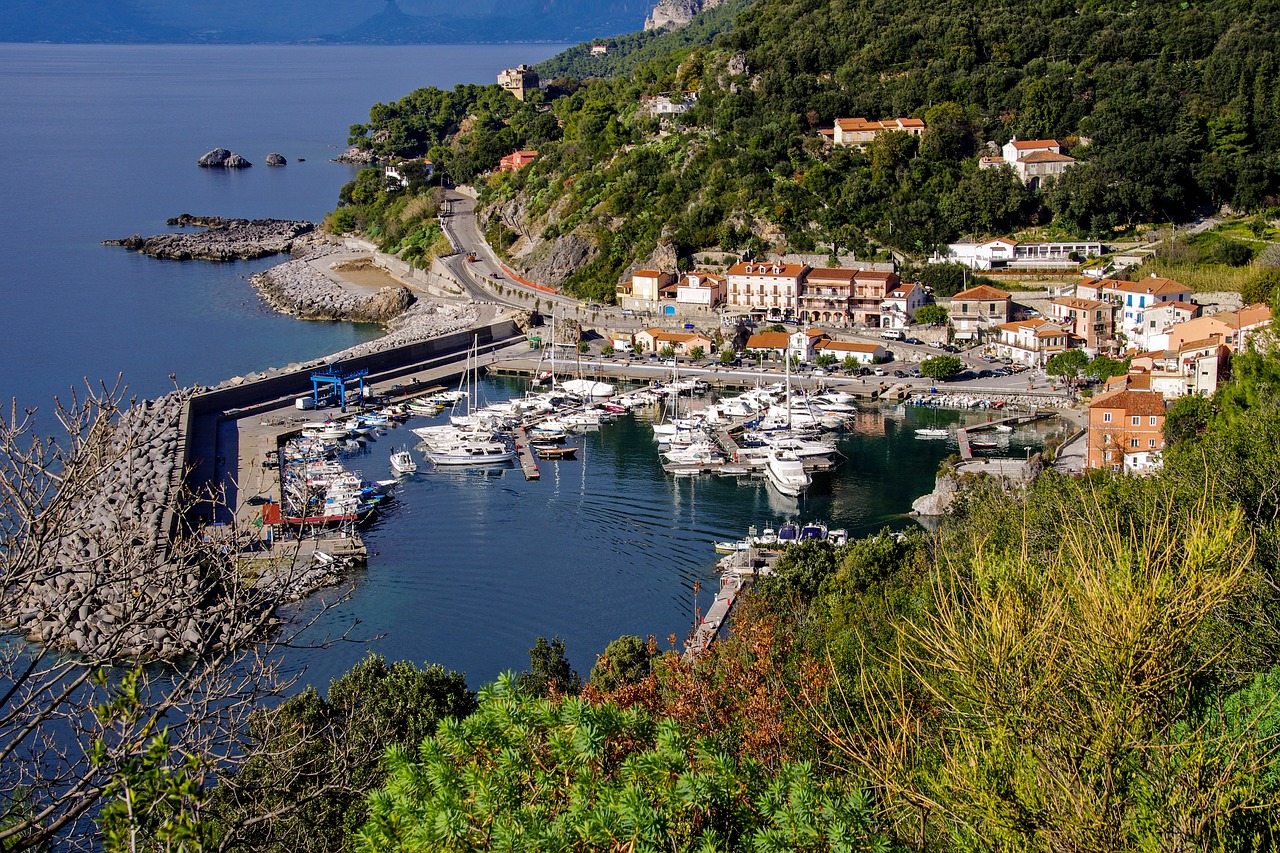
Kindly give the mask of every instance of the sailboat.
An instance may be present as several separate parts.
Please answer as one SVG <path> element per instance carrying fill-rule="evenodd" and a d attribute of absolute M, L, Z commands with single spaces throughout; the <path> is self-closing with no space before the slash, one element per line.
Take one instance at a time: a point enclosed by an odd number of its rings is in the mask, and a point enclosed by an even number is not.
<path fill-rule="evenodd" d="M 803 494 L 812 483 L 812 479 L 801 458 L 792 450 L 774 447 L 768 451 L 765 462 L 765 470 L 768 481 L 777 491 L 786 496 L 797 497 Z M 791 409 L 790 363 L 789 346 L 786 355 L 786 404 L 788 416 L 788 428 L 790 428 L 789 416 Z"/>
<path fill-rule="evenodd" d="M 918 439 L 931 439 L 948 438 L 951 434 L 949 429 L 937 427 L 937 411 L 935 407 L 933 418 L 933 425 L 929 427 L 919 428 L 914 431 Z"/>
<path fill-rule="evenodd" d="M 496 440 L 491 429 L 484 428 L 484 419 L 472 414 L 472 401 L 478 381 L 478 337 L 475 337 L 464 377 L 468 391 L 466 398 L 466 414 L 462 416 L 451 416 L 451 425 L 467 429 L 426 433 L 435 428 L 425 428 L 414 432 L 427 441 L 427 456 L 435 466 L 472 466 L 511 463 L 515 460 L 516 454 L 506 441 Z"/>

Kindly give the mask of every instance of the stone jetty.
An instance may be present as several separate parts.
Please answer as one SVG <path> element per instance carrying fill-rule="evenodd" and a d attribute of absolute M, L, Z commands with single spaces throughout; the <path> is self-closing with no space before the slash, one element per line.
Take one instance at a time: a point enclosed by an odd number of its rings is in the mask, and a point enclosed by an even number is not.
<path fill-rule="evenodd" d="M 179 390 L 153 401 L 142 401 L 123 411 L 111 426 L 93 430 L 72 449 L 59 492 L 35 526 L 43 524 L 56 531 L 37 567 L 8 579 L 14 626 L 35 641 L 94 660 L 126 658 L 173 659 L 244 638 L 231 636 L 236 620 L 228 619 L 228 602 L 220 587 L 224 578 L 214 577 L 190 554 L 175 557 L 168 540 L 167 521 L 176 507 L 182 471 L 177 470 L 184 412 L 195 389 Z"/>
<path fill-rule="evenodd" d="M 186 227 L 203 227 L 205 231 L 173 233 L 144 237 L 137 234 L 127 238 L 104 241 L 104 245 L 119 245 L 156 258 L 175 260 L 209 260 L 220 261 L 253 259 L 296 250 L 316 232 L 315 222 L 269 219 L 253 220 L 183 215 L 168 220 L 169 226 Z"/>

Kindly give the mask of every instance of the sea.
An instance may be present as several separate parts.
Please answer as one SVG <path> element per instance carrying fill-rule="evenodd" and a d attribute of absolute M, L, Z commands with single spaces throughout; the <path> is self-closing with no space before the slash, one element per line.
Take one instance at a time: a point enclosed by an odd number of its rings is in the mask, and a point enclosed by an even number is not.
<path fill-rule="evenodd" d="M 246 279 L 277 260 L 225 263 L 160 261 L 100 243 L 106 239 L 164 232 L 166 219 L 181 214 L 320 219 L 356 169 L 329 161 L 345 148 L 349 124 L 365 121 L 371 104 L 397 99 L 418 87 L 493 82 L 499 69 L 550 57 L 564 44 L 449 46 L 120 46 L 0 45 L 0 147 L 6 159 L 0 203 L 0 291 L 6 321 L 0 339 L 0 400 L 35 409 L 39 428 L 54 432 L 53 401 L 89 384 L 122 382 L 140 398 L 326 354 L 378 335 L 377 327 L 301 321 L 276 314 L 264 305 Z M 682 640 L 711 601 L 718 582 L 712 543 L 791 519 L 821 519 L 856 536 L 915 525 L 907 515 L 912 500 L 931 489 L 938 464 L 956 449 L 952 442 L 915 441 L 913 428 L 977 420 L 978 414 L 888 407 L 867 410 L 840 442 L 841 465 L 800 503 L 775 494 L 760 481 L 672 477 L 662 472 L 646 420 L 660 414 L 643 412 L 584 435 L 579 460 L 542 464 L 542 480 L 526 483 L 518 470 L 423 472 L 399 489 L 397 502 L 365 532 L 370 564 L 350 578 L 350 599 L 323 592 L 290 609 L 299 620 L 318 616 L 311 638 L 346 637 L 328 648 L 285 650 L 284 669 L 321 688 L 370 652 L 462 671 L 473 688 L 529 665 L 527 652 L 539 636 L 563 638 L 572 664 L 585 677 L 608 642 L 623 634 Z M 405 429 L 376 438 L 346 463 L 371 479 L 386 478 L 390 453 L 412 437 Z M 214 147 L 230 148 L 256 164 L 245 170 L 200 170 L 195 160 Z M 515 380 L 491 378 L 482 382 L 484 394 L 495 400 L 523 392 Z M 1040 443 L 1041 433 L 1014 433 L 1010 452 Z M 282 169 L 262 165 L 269 151 L 289 158 Z"/>

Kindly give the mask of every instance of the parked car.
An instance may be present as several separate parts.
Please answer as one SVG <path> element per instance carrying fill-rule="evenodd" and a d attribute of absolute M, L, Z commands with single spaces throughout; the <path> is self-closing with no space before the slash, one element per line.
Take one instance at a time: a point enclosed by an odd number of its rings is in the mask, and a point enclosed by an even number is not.
<path fill-rule="evenodd" d="M 904 341 L 904 343 L 914 345 L 920 345 L 923 343 L 920 339 L 913 337 L 907 337 Z"/>
<path fill-rule="evenodd" d="M 907 373 L 901 369 L 897 369 L 893 371 L 893 376 L 897 378 L 907 378 Z"/>
<path fill-rule="evenodd" d="M 882 368 L 878 367 L 873 370 L 874 375 L 879 376 L 886 376 L 886 371 Z"/>
<path fill-rule="evenodd" d="M 864 366 L 857 369 L 857 375 L 862 376 L 867 376 L 872 374 L 872 369 L 868 367 Z"/>

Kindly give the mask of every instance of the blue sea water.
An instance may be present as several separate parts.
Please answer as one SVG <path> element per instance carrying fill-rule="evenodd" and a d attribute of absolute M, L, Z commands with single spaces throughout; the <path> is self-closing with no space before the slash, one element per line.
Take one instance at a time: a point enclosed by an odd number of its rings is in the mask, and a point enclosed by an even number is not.
<path fill-rule="evenodd" d="M 112 381 L 121 372 L 131 390 L 146 398 L 171 388 L 170 371 L 184 384 L 202 383 L 328 353 L 377 334 L 371 327 L 298 321 L 267 310 L 245 279 L 274 260 L 226 264 L 164 262 L 98 243 L 103 239 L 165 231 L 165 219 L 182 213 L 317 219 L 334 206 L 339 188 L 355 170 L 327 161 L 344 149 L 348 124 L 364 120 L 371 103 L 396 99 L 418 86 L 492 81 L 501 68 L 550 56 L 562 46 L 542 45 L 389 47 L 0 45 L 0 148 L 6 156 L 0 204 L 0 284 L 5 323 L 0 340 L 0 398 L 43 407 L 83 379 Z M 839 445 L 846 458 L 837 474 L 821 479 L 803 505 L 784 500 L 759 483 L 671 478 L 662 472 L 644 421 L 630 417 L 585 437 L 581 460 L 543 464 L 543 480 L 525 483 L 517 471 L 424 473 L 400 491 L 400 500 L 364 537 L 374 557 L 354 580 L 354 597 L 322 617 L 315 633 L 380 638 L 370 643 L 287 652 L 286 668 L 321 686 L 374 649 L 393 659 L 436 662 L 466 672 L 473 687 L 528 664 L 527 651 L 538 635 L 564 637 L 574 663 L 584 675 L 607 643 L 623 633 L 683 637 L 693 623 L 693 583 L 701 582 L 700 607 L 709 605 L 716 581 L 712 540 L 740 537 L 750 525 L 775 525 L 788 517 L 825 518 L 857 535 L 914 523 L 903 517 L 913 499 L 931 488 L 937 465 L 955 446 L 914 440 L 916 410 L 868 412 Z M 411 438 L 405 430 L 377 439 L 353 464 L 369 478 L 387 477 L 390 451 Z M 196 159 L 213 147 L 230 148 L 258 165 L 240 172 L 198 169 Z M 521 390 L 510 383 L 486 379 L 486 390 L 494 399 Z M 290 158 L 284 169 L 262 165 L 271 150 Z M 315 613 L 319 598 L 300 604 L 300 614 Z"/>
<path fill-rule="evenodd" d="M 372 103 L 397 99 L 418 87 L 492 82 L 504 66 L 541 61 L 564 47 L 552 44 L 385 47 L 345 46 L 141 46 L 0 44 L 0 271 L 0 302 L 6 322 L 0 338 L 0 400 L 47 407 L 55 395 L 83 382 L 123 378 L 132 391 L 149 397 L 171 388 L 170 371 L 183 384 L 216 382 L 234 375 L 328 353 L 375 336 L 378 329 L 334 323 L 302 323 L 267 310 L 245 278 L 279 260 L 226 263 L 156 261 L 100 240 L 168 231 L 164 220 L 182 213 L 317 220 L 336 205 L 338 189 L 356 173 L 354 167 L 328 162 L 345 148 L 349 124 L 366 121 Z M 215 146 L 236 150 L 256 165 L 246 170 L 199 169 L 195 160 Z M 283 169 L 264 166 L 265 154 L 276 151 L 290 160 Z"/>

